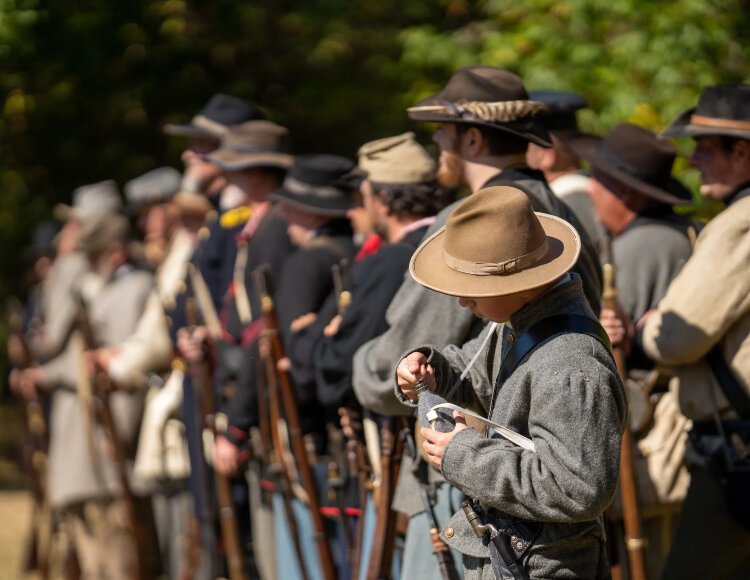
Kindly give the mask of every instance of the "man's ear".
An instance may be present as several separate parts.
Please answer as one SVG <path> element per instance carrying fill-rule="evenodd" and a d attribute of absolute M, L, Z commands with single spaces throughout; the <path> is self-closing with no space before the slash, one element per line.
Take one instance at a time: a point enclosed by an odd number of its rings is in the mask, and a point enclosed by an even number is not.
<path fill-rule="evenodd" d="M 734 159 L 744 164 L 750 163 L 750 141 L 742 139 L 735 141 L 735 145 L 732 152 L 732 155 Z"/>
<path fill-rule="evenodd" d="M 483 133 L 476 127 L 468 127 L 468 130 L 464 131 L 460 138 L 460 149 L 463 157 L 469 159 L 480 156 L 484 151 L 486 144 Z"/>
<path fill-rule="evenodd" d="M 382 217 L 385 218 L 391 215 L 390 209 L 388 205 L 383 198 L 384 193 L 381 191 L 377 191 L 373 193 L 372 200 L 375 206 L 377 214 Z"/>
<path fill-rule="evenodd" d="M 541 151 L 540 160 L 540 169 L 543 171 L 551 171 L 555 167 L 557 159 L 557 152 L 554 147 L 550 148 L 541 148 L 540 146 Z"/>

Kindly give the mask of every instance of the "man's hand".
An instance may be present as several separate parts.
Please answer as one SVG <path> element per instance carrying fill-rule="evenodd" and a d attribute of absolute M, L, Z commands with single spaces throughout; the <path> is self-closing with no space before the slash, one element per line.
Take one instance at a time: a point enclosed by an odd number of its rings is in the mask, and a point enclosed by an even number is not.
<path fill-rule="evenodd" d="M 221 474 L 227 476 L 235 475 L 238 471 L 239 465 L 239 457 L 240 455 L 239 448 L 222 435 L 217 435 L 215 442 L 213 459 L 214 469 Z"/>
<path fill-rule="evenodd" d="M 313 323 L 317 317 L 317 313 L 309 312 L 297 318 L 290 324 L 290 330 L 293 334 L 299 332 L 305 328 Z"/>
<path fill-rule="evenodd" d="M 630 352 L 635 331 L 634 325 L 628 316 L 623 312 L 618 312 L 612 309 L 603 308 L 600 314 L 600 322 L 607 334 L 613 346 L 618 346 L 622 348 L 626 355 Z"/>
<path fill-rule="evenodd" d="M 292 367 L 291 360 L 287 357 L 283 357 L 277 361 L 276 365 L 277 371 L 282 372 L 289 372 Z"/>
<path fill-rule="evenodd" d="M 112 347 L 108 348 L 101 348 L 86 352 L 92 363 L 105 371 L 107 371 L 112 360 L 120 353 L 121 349 L 118 347 Z"/>
<path fill-rule="evenodd" d="M 184 328 L 179 329 L 177 335 L 177 346 L 182 356 L 190 363 L 198 363 L 203 361 L 205 356 L 204 345 L 208 338 L 208 329 L 204 326 L 197 326 L 192 329 Z"/>
<path fill-rule="evenodd" d="M 427 384 L 430 390 L 434 391 L 435 387 L 435 381 L 433 368 L 427 363 L 427 358 L 423 353 L 417 352 L 412 352 L 401 360 L 398 365 L 396 370 L 397 378 L 397 384 L 405 396 L 413 400 L 417 399 L 415 388 L 417 384 L 421 380 Z"/>
<path fill-rule="evenodd" d="M 338 411 L 341 427 L 344 434 L 347 439 L 359 439 L 360 434 L 362 431 L 362 420 L 359 411 L 351 407 L 340 407 Z"/>
<path fill-rule="evenodd" d="M 336 314 L 326 326 L 323 331 L 324 336 L 329 337 L 335 336 L 338 332 L 342 321 L 342 314 Z"/>
<path fill-rule="evenodd" d="M 44 372 L 38 367 L 30 367 L 22 371 L 13 371 L 11 374 L 11 386 L 16 393 L 28 400 L 36 398 L 38 394 L 38 387 L 44 384 L 45 378 Z"/>
<path fill-rule="evenodd" d="M 462 430 L 468 428 L 466 424 L 465 419 L 458 411 L 454 411 L 453 415 L 456 425 L 452 432 L 444 433 L 428 428 L 422 427 L 419 431 L 424 438 L 423 447 L 427 455 L 429 462 L 439 469 L 441 468 L 442 460 L 447 447 L 457 433 Z"/>

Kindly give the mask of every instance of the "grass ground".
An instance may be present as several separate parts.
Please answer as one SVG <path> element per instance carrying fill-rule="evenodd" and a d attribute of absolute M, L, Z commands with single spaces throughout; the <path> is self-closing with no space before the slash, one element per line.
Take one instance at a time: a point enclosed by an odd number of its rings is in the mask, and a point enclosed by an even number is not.
<path fill-rule="evenodd" d="M 25 491 L 0 491 L 0 580 L 14 580 L 23 577 L 20 573 L 20 560 L 22 555 L 24 542 L 27 536 L 31 509 L 31 502 L 29 493 Z"/>
<path fill-rule="evenodd" d="M 16 407 L 7 401 L 0 404 L 0 580 L 13 580 L 24 577 L 20 574 L 20 563 L 29 528 L 29 523 L 31 512 L 31 496 L 24 488 L 24 479 L 18 465 L 19 445 L 19 419 Z"/>

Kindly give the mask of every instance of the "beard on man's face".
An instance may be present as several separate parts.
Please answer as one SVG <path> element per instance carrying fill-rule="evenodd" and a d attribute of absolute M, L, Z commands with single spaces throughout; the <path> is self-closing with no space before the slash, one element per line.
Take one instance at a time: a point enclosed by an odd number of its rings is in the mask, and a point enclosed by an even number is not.
<path fill-rule="evenodd" d="M 465 184 L 465 176 L 462 158 L 456 153 L 452 151 L 442 150 L 439 159 L 439 165 L 437 173 L 437 179 L 440 184 L 445 187 L 455 187 Z"/>

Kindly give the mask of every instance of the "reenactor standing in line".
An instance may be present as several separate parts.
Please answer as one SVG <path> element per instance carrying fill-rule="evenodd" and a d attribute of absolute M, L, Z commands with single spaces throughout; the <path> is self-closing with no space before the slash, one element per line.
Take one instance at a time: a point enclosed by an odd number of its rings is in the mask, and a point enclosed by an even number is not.
<path fill-rule="evenodd" d="M 423 147 L 416 142 L 412 133 L 371 141 L 359 149 L 358 169 L 365 177 L 360 186 L 363 202 L 376 231 L 384 241 L 373 255 L 354 262 L 351 274 L 351 302 L 342 314 L 338 312 L 338 296 L 330 296 L 315 325 L 323 326 L 315 346 L 310 348 L 318 398 L 327 407 L 335 409 L 356 402 L 352 389 L 352 358 L 361 345 L 387 330 L 385 311 L 402 282 L 412 253 L 435 220 L 435 216 L 446 204 L 447 196 L 438 189 L 434 162 Z"/>
<path fill-rule="evenodd" d="M 400 401 L 414 408 L 426 389 L 475 410 L 491 421 L 482 432 L 466 426 L 465 410 L 448 412 L 452 430 L 422 427 L 425 453 L 446 479 L 468 496 L 439 536 L 463 555 L 464 578 L 610 578 L 602 517 L 616 490 L 621 436 L 627 413 L 625 397 L 608 340 L 582 290 L 580 276 L 569 271 L 579 255 L 581 238 L 572 225 L 553 215 L 533 212 L 530 199 L 520 188 L 506 185 L 486 187 L 468 198 L 448 218 L 446 226 L 421 244 L 410 262 L 410 274 L 425 287 L 458 298 L 461 306 L 492 322 L 478 339 L 442 349 L 418 345 L 397 364 L 395 389 Z M 485 338 L 497 337 L 485 350 Z M 420 411 L 421 422 L 431 418 Z"/>
<path fill-rule="evenodd" d="M 49 494 L 52 507 L 59 510 L 72 534 L 83 578 L 115 578 L 152 577 L 155 573 L 155 554 L 145 551 L 150 513 L 145 501 L 129 486 L 131 462 L 135 448 L 145 392 L 139 385 L 112 382 L 84 356 L 84 351 L 96 346 L 116 347 L 132 334 L 153 288 L 152 275 L 133 267 L 128 256 L 129 227 L 127 218 L 111 211 L 119 199 L 113 188 L 99 185 L 92 190 L 79 189 L 70 216 L 78 222 L 81 250 L 91 271 L 81 275 L 70 286 L 50 288 L 59 301 L 67 300 L 62 309 L 71 313 L 64 352 L 41 366 L 25 371 L 21 379 L 21 390 L 52 389 L 51 435 L 49 461 Z M 53 312 L 49 311 L 46 316 L 52 321 Z"/>
<path fill-rule="evenodd" d="M 76 316 L 76 303 L 71 298 L 74 287 L 89 269 L 89 264 L 79 246 L 81 222 L 100 213 L 116 213 L 121 209 L 122 203 L 114 181 L 110 180 L 79 187 L 73 193 L 73 205 L 58 204 L 54 209 L 55 217 L 64 223 L 58 236 L 55 262 L 44 285 L 41 299 L 44 318 L 43 325 L 31 333 L 29 343 L 34 359 L 39 362 L 46 362 L 59 355 L 66 345 L 72 323 Z"/>
<path fill-rule="evenodd" d="M 527 162 L 530 167 L 543 172 L 551 190 L 570 207 L 596 249 L 601 252 L 604 244 L 602 228 L 596 217 L 592 203 L 587 192 L 591 178 L 583 171 L 580 157 L 572 150 L 571 145 L 586 135 L 579 131 L 576 112 L 587 107 L 588 103 L 584 97 L 576 93 L 548 90 L 530 92 L 530 99 L 543 103 L 546 108 L 540 115 L 540 121 L 548 131 L 553 146 L 547 149 L 530 142 L 527 154 Z"/>
<path fill-rule="evenodd" d="M 346 215 L 352 204 L 353 182 L 346 178 L 355 166 L 351 160 L 337 155 L 299 155 L 283 187 L 271 196 L 280 206 L 281 214 L 288 223 L 288 232 L 297 249 L 284 264 L 278 291 L 278 306 L 281 326 L 288 354 L 295 351 L 293 344 L 296 333 L 313 321 L 334 289 L 332 267 L 342 260 L 351 260 L 355 253 L 351 226 Z M 319 454 L 325 450 L 325 421 L 336 416 L 326 417 L 326 412 L 316 395 L 314 370 L 298 362 L 293 355 L 289 363 L 303 422 L 303 430 L 307 433 L 314 433 Z"/>
<path fill-rule="evenodd" d="M 204 279 L 213 299 L 216 312 L 220 310 L 223 297 L 232 278 L 232 270 L 237 249 L 235 235 L 250 217 L 248 209 L 244 203 L 242 193 L 232 186 L 228 187 L 224 175 L 217 165 L 208 160 L 207 156 L 218 148 L 221 141 L 229 130 L 245 122 L 265 119 L 265 115 L 253 104 L 229 95 L 215 94 L 205 106 L 188 124 L 180 125 L 169 124 L 164 127 L 164 132 L 170 135 L 187 137 L 188 143 L 181 156 L 185 167 L 182 188 L 183 193 L 206 195 L 218 211 L 207 217 L 206 229 L 201 232 L 201 243 L 192 260 Z M 178 315 L 179 321 L 175 326 L 175 331 L 184 325 L 184 315 Z"/>
<path fill-rule="evenodd" d="M 662 577 L 746 578 L 750 572 L 750 504 L 747 491 L 750 391 L 750 277 L 747 266 L 750 261 L 750 121 L 750 85 L 728 84 L 706 87 L 701 94 L 697 106 L 683 113 L 662 134 L 667 137 L 693 137 L 696 147 L 690 161 L 701 171 L 701 195 L 725 203 L 727 207 L 700 232 L 692 255 L 667 290 L 663 299 L 637 323 L 636 339 L 646 354 L 658 363 L 673 367 L 676 377 L 675 388 L 682 412 L 694 422 L 690 436 L 691 480 Z M 604 312 L 614 331 L 626 335 L 626 326 L 611 312 Z M 704 550 L 706 529 L 715 540 L 708 556 Z"/>
<path fill-rule="evenodd" d="M 254 104 L 230 95 L 216 94 L 189 123 L 180 125 L 169 124 L 164 127 L 164 132 L 170 135 L 187 137 L 189 143 L 181 155 L 185 168 L 180 192 L 174 197 L 191 214 L 202 209 L 204 199 L 210 200 L 212 207 L 198 233 L 199 242 L 191 258 L 188 270 L 194 272 L 195 284 L 186 277 L 183 286 L 169 315 L 172 340 L 176 343 L 179 330 L 188 326 L 187 308 L 188 288 L 201 287 L 195 293 L 202 296 L 207 292 L 209 300 L 202 300 L 200 308 L 204 324 L 209 324 L 217 337 L 220 332 L 217 321 L 224 296 L 231 282 L 237 250 L 236 237 L 250 218 L 251 211 L 244 203 L 242 192 L 227 182 L 219 167 L 206 157 L 215 150 L 230 130 L 248 121 L 265 119 L 265 115 Z M 197 543 L 203 551 L 200 555 L 200 575 L 208 574 L 214 564 L 213 522 L 203 521 L 202 540 Z M 203 450 L 197 448 L 202 440 L 202 433 L 198 430 L 194 420 L 200 413 L 199 409 L 183 407 L 183 419 L 188 418 L 185 427 L 187 440 L 192 441 L 195 454 L 193 461 L 203 457 Z M 201 498 L 197 473 L 191 472 L 188 485 L 194 498 Z M 184 370 L 183 360 L 175 358 L 175 389 Z"/>
<path fill-rule="evenodd" d="M 348 176 L 355 164 L 350 160 L 336 155 L 308 154 L 297 156 L 281 188 L 271 195 L 287 225 L 287 231 L 296 248 L 284 263 L 276 294 L 278 314 L 278 328 L 287 352 L 295 333 L 312 321 L 334 289 L 332 267 L 342 260 L 351 260 L 355 253 L 351 226 L 346 215 L 352 204 L 353 182 Z M 320 501 L 318 496 L 321 484 L 314 479 L 314 472 L 326 465 L 318 460 L 327 450 L 327 425 L 332 419 L 316 397 L 314 376 L 286 357 L 279 370 L 291 378 L 294 400 L 292 413 L 299 416 L 298 422 L 291 417 L 289 406 L 285 403 L 292 454 L 308 499 L 299 498 L 293 502 L 301 554 L 300 565 L 311 578 L 330 578 L 335 572 L 336 564 L 333 543 L 329 537 L 321 541 L 320 534 L 330 535 L 330 529 L 319 510 Z M 282 564 L 282 556 L 290 541 L 278 526 L 276 530 L 276 546 L 280 577 L 293 572 Z M 304 451 L 294 443 L 304 437 Z"/>
<path fill-rule="evenodd" d="M 495 183 L 514 183 L 526 190 L 535 208 L 577 223 L 567 206 L 551 192 L 540 172 L 527 168 L 525 160 L 529 141 L 544 147 L 552 146 L 547 133 L 536 119 L 544 105 L 530 100 L 521 80 L 514 74 L 499 68 L 477 66 L 462 69 L 455 73 L 442 91 L 409 109 L 410 118 L 441 123 L 434 137 L 441 150 L 438 178 L 444 186 L 467 185 L 473 192 Z M 448 296 L 428 291 L 408 278 L 394 298 L 386 315 L 390 327 L 384 334 L 364 345 L 355 355 L 353 381 L 356 396 L 364 407 L 384 415 L 406 415 L 410 411 L 395 399 L 392 387 L 393 361 L 398 359 L 408 347 L 429 342 L 440 348 L 452 343 L 461 344 L 479 332 L 484 324 Z M 432 557 L 429 529 L 420 499 L 414 472 L 419 468 L 405 456 L 401 471 L 394 507 L 410 516 L 404 559 L 404 576 L 411 578 L 433 578 L 440 574 L 436 559 Z M 596 252 L 583 234 L 583 248 L 576 267 L 581 274 L 586 295 L 597 311 L 601 287 L 600 269 Z M 444 482 L 436 470 L 428 470 L 426 483 L 434 487 L 435 512 L 439 524 L 444 524 L 460 503 L 461 493 Z M 441 227 L 458 204 L 453 204 L 440 212 L 431 231 Z"/>
<path fill-rule="evenodd" d="M 243 195 L 242 207 L 247 208 L 252 216 L 238 231 L 234 242 L 240 248 L 232 265 L 232 276 L 223 293 L 221 313 L 223 339 L 217 343 L 218 353 L 217 381 L 223 389 L 230 385 L 233 392 L 225 397 L 225 410 L 228 422 L 225 435 L 217 438 L 213 464 L 221 473 L 234 474 L 238 472 L 241 447 L 247 442 L 247 429 L 258 420 L 254 414 L 256 359 L 251 355 L 260 330 L 261 307 L 252 291 L 251 271 L 263 264 L 269 264 L 273 272 L 280 274 L 282 266 L 293 248 L 286 231 L 286 224 L 271 203 L 270 195 L 280 187 L 293 158 L 288 152 L 288 130 L 269 121 L 252 121 L 235 128 L 226 135 L 220 148 L 208 158 L 220 167 L 227 182 Z M 194 346 L 206 337 L 194 331 L 191 340 L 184 340 L 184 353 L 190 360 Z M 249 401 L 249 409 L 243 405 Z"/>
<path fill-rule="evenodd" d="M 691 199 L 691 193 L 671 175 L 676 152 L 672 146 L 646 129 L 629 124 L 619 124 L 602 139 L 592 137 L 578 140 L 573 144 L 574 151 L 592 164 L 593 172 L 589 192 L 598 216 L 611 238 L 607 268 L 614 266 L 619 305 L 630 320 L 638 320 L 662 299 L 669 284 L 690 257 L 697 230 L 690 219 L 673 213 L 672 206 L 685 206 Z M 630 429 L 638 440 L 635 465 L 639 502 L 644 512 L 643 525 L 648 542 L 646 559 L 651 577 L 659 577 L 669 546 L 671 523 L 687 490 L 689 475 L 682 463 L 689 428 L 688 421 L 680 413 L 674 393 L 666 392 L 671 374 L 654 367 L 653 362 L 635 345 L 630 349 L 630 338 L 610 336 L 613 344 L 626 343 L 627 378 L 625 385 L 628 396 Z"/>
<path fill-rule="evenodd" d="M 151 494 L 164 574 L 176 577 L 185 558 L 186 535 L 190 504 L 186 483 L 190 468 L 183 433 L 183 424 L 178 418 L 182 395 L 182 372 L 162 373 L 170 367 L 174 349 L 169 332 L 169 320 L 166 313 L 174 308 L 185 281 L 187 266 L 198 242 L 197 231 L 210 208 L 206 199 L 204 204 L 181 205 L 173 201 L 181 185 L 181 176 L 175 169 L 165 167 L 153 170 L 126 183 L 125 190 L 129 212 L 139 217 L 138 223 L 143 227 L 145 254 L 151 266 L 155 268 L 155 287 L 133 336 L 115 349 L 100 349 L 95 353 L 100 364 L 116 382 L 138 374 L 149 385 L 134 466 L 134 483 Z"/>
<path fill-rule="evenodd" d="M 216 407 L 227 417 L 223 424 L 219 421 L 213 454 L 213 467 L 222 475 L 234 477 L 234 490 L 241 535 L 245 543 L 250 541 L 250 519 L 247 514 L 248 491 L 243 478 L 238 478 L 243 461 L 247 456 L 248 427 L 257 423 L 256 405 L 257 339 L 262 325 L 260 304 L 252 289 L 251 274 L 253 269 L 267 263 L 278 276 L 285 259 L 294 250 L 286 231 L 286 223 L 272 206 L 268 196 L 279 188 L 292 161 L 289 149 L 287 129 L 266 120 L 254 120 L 239 125 L 225 134 L 220 147 L 206 159 L 221 169 L 223 178 L 240 203 L 235 209 L 224 213 L 219 221 L 231 235 L 232 251 L 229 255 L 233 261 L 225 269 L 230 275 L 221 291 L 221 302 L 216 315 L 208 315 L 212 307 L 210 297 L 201 297 L 199 279 L 192 280 L 191 286 L 205 326 L 179 330 L 178 347 L 188 362 L 205 361 L 205 345 L 210 342 L 216 355 L 214 381 L 218 387 Z M 268 550 L 261 549 L 268 534 L 259 534 L 257 543 L 253 541 L 253 553 L 257 567 L 263 568 L 269 560 Z M 196 271 L 203 274 L 209 262 L 201 259 L 195 261 Z M 240 212 L 245 212 L 244 218 L 237 223 L 227 223 Z M 260 522 L 256 522 L 258 529 L 266 529 Z M 261 510 L 252 510 L 253 519 Z"/>

